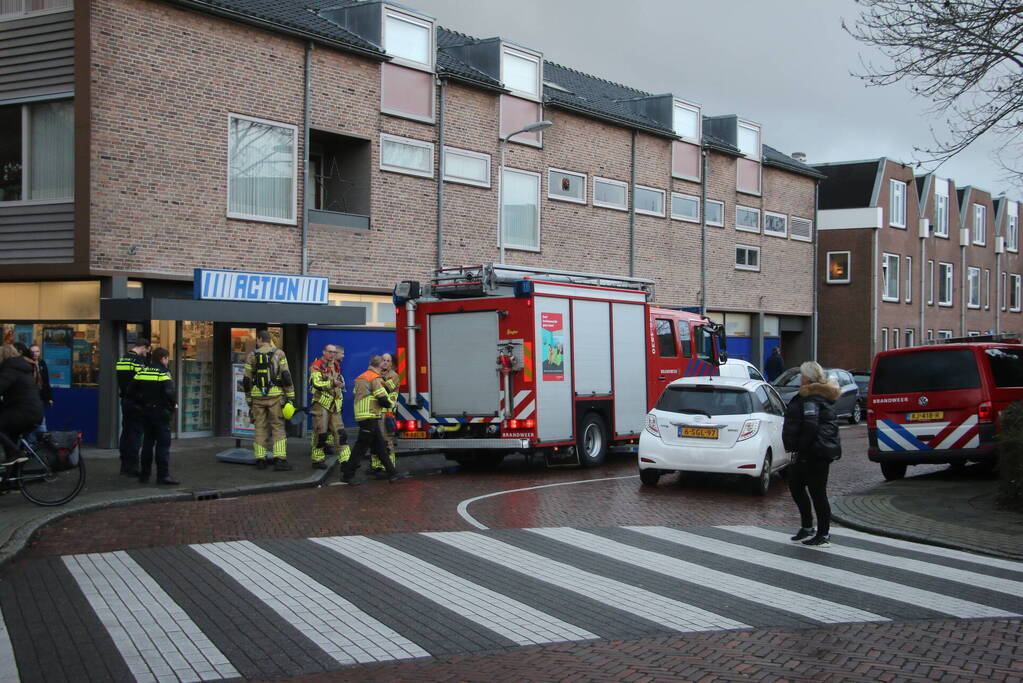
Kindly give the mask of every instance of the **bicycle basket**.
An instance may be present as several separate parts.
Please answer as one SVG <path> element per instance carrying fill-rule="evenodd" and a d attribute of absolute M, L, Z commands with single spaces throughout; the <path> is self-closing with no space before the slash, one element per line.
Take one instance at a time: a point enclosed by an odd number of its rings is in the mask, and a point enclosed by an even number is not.
<path fill-rule="evenodd" d="M 81 433 L 72 431 L 45 432 L 41 440 L 45 448 L 39 449 L 40 455 L 46 458 L 50 467 L 55 470 L 64 470 L 77 467 L 81 458 L 80 447 Z"/>

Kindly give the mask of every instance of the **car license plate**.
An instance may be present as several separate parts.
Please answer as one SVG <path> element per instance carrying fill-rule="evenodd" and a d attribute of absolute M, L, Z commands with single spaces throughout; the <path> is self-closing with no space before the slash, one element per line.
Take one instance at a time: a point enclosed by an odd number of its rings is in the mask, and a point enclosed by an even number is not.
<path fill-rule="evenodd" d="M 719 431 L 717 428 L 685 427 L 679 427 L 679 437 L 717 439 Z"/>
<path fill-rule="evenodd" d="M 928 412 L 914 412 L 908 414 L 908 420 L 913 422 L 922 421 L 931 421 L 943 419 L 943 411 L 930 411 Z"/>
<path fill-rule="evenodd" d="M 414 439 L 423 439 L 427 438 L 427 431 L 411 431 L 409 432 L 404 432 L 402 435 L 403 438 Z"/>

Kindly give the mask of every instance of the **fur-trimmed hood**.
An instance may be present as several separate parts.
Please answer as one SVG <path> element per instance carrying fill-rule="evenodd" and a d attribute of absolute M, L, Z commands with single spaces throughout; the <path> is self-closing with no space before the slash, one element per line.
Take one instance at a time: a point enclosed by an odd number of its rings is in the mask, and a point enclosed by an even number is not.
<path fill-rule="evenodd" d="M 825 383 L 810 383 L 802 385 L 799 390 L 799 395 L 805 398 L 812 396 L 818 396 L 833 402 L 840 396 L 841 391 L 837 383 L 833 380 L 829 380 Z"/>

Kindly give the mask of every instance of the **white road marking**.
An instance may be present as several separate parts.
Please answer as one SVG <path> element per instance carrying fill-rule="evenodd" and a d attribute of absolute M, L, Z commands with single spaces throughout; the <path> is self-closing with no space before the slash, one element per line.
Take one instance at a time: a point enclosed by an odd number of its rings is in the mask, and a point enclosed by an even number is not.
<path fill-rule="evenodd" d="M 624 527 L 667 541 L 808 578 L 901 602 L 962 618 L 999 617 L 1018 616 L 1013 613 L 930 591 L 842 569 L 834 568 L 758 550 L 741 545 L 665 527 Z M 813 549 L 798 546 L 799 550 L 809 553 L 821 552 Z"/>
<path fill-rule="evenodd" d="M 830 533 L 835 536 L 860 539 L 892 547 L 936 556 L 949 559 L 953 559 L 972 563 L 987 567 L 1006 569 L 1012 571 L 1023 573 L 1023 562 L 1015 561 L 976 554 L 942 547 L 923 544 L 871 534 L 843 527 L 844 528 L 833 528 Z"/>
<path fill-rule="evenodd" d="M 586 550 L 604 555 L 638 567 L 707 587 L 732 592 L 745 600 L 789 612 L 825 623 L 873 622 L 890 621 L 885 617 L 852 607 L 810 596 L 681 560 L 592 534 L 569 528 L 540 528 L 528 530 L 536 534 Z"/>
<path fill-rule="evenodd" d="M 304 573 L 272 554 L 247 541 L 191 545 L 194 550 L 224 571 L 341 664 L 363 663 L 429 657 L 427 652 Z"/>
<path fill-rule="evenodd" d="M 520 573 L 680 632 L 706 631 L 724 629 L 743 629 L 751 626 L 691 605 L 686 604 L 628 584 L 591 573 L 473 532 L 427 532 L 422 534 L 468 553 L 496 563 Z"/>
<path fill-rule="evenodd" d="M 386 568 L 386 574 L 408 589 L 520 645 L 525 645 L 597 639 L 598 636 L 494 591 L 469 581 L 407 553 L 374 540 L 359 536 L 315 538 L 310 540 L 356 561 L 370 569 Z"/>
<path fill-rule="evenodd" d="M 203 633 L 180 606 L 159 586 L 153 578 L 124 551 L 108 553 L 64 556 L 63 560 L 125 661 L 131 674 L 141 683 L 168 680 L 193 681 L 240 677 L 227 658 Z"/>
<path fill-rule="evenodd" d="M 495 492 L 478 496 L 461 501 L 457 507 L 458 514 L 468 523 L 472 526 L 481 530 L 485 530 L 489 528 L 478 521 L 467 512 L 468 506 L 476 501 L 496 496 L 546 488 L 605 481 L 638 478 L 638 475 L 621 476 L 562 482 Z"/>
<path fill-rule="evenodd" d="M 12 645 L 10 639 L 8 630 L 2 608 L 0 605 L 0 683 L 19 683 L 20 679 Z"/>

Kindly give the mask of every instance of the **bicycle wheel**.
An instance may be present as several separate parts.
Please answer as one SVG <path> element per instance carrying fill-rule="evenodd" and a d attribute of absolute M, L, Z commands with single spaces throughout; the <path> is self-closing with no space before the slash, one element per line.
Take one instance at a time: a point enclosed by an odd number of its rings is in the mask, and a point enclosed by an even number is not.
<path fill-rule="evenodd" d="M 72 500 L 83 488 L 85 480 L 85 469 L 84 458 L 80 457 L 76 467 L 65 470 L 55 471 L 46 466 L 41 458 L 33 453 L 27 453 L 28 460 L 19 464 L 16 468 L 14 478 L 18 481 L 22 495 L 31 502 L 43 506 L 60 506 Z"/>

